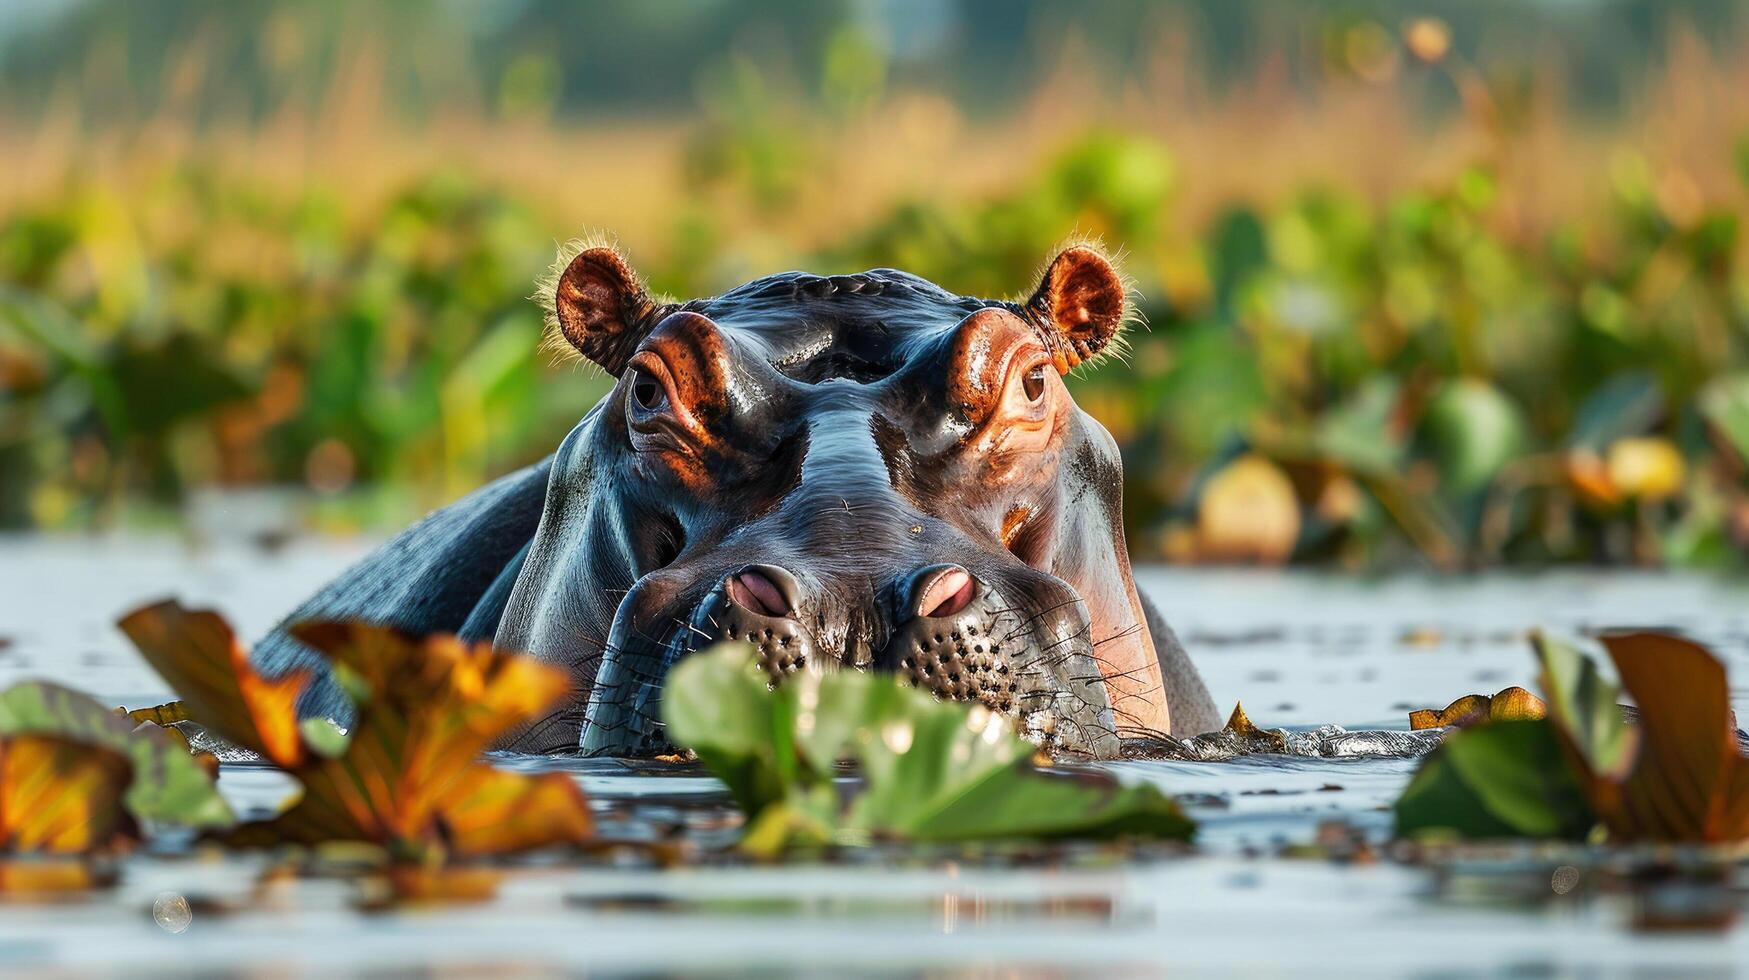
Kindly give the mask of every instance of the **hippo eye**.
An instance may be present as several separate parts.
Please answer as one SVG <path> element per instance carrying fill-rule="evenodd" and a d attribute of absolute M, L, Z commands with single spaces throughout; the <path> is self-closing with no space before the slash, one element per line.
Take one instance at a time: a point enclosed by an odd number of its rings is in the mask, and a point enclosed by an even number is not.
<path fill-rule="evenodd" d="M 661 408 L 666 400 L 666 391 L 658 380 L 642 368 L 637 368 L 634 374 L 631 386 L 631 396 L 634 403 L 638 408 L 646 412 L 652 412 Z"/>
<path fill-rule="evenodd" d="M 1023 390 L 1029 402 L 1038 402 L 1043 395 L 1045 388 L 1045 365 L 1041 364 L 1032 367 L 1023 378 Z"/>

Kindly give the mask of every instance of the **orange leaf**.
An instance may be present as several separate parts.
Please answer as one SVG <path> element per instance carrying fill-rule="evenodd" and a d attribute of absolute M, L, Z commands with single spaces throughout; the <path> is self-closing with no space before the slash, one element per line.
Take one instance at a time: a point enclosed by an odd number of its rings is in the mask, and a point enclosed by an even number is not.
<path fill-rule="evenodd" d="M 468 856 L 514 852 L 557 842 L 581 844 L 593 837 L 593 823 L 586 799 L 572 776 L 559 772 L 530 775 L 480 767 L 470 777 L 471 785 L 444 808 L 441 816 L 454 851 Z"/>
<path fill-rule="evenodd" d="M 15 735 L 0 739 L 0 850 L 57 854 L 82 854 L 101 849 L 134 835 L 134 825 L 122 806 L 121 799 L 132 779 L 132 764 L 125 756 L 105 748 L 43 735 Z"/>
<path fill-rule="evenodd" d="M 449 635 L 417 639 L 394 629 L 360 624 L 313 623 L 294 626 L 291 633 L 357 676 L 370 689 L 345 750 L 337 759 L 314 758 L 295 772 L 305 788 L 301 801 L 264 828 L 280 839 L 309 843 L 331 840 L 363 840 L 393 846 L 442 843 L 446 832 L 460 852 L 489 853 L 585 839 L 592 830 L 586 800 L 567 776 L 562 790 L 553 779 L 497 772 L 477 758 L 499 734 L 536 717 L 569 689 L 564 673 L 529 658 L 499 653 L 489 643 L 467 644 Z"/>
<path fill-rule="evenodd" d="M 1499 691 L 1490 699 L 1488 717 L 1490 721 L 1539 720 L 1546 717 L 1548 712 L 1547 704 L 1543 700 L 1522 687 L 1514 686 Z"/>
<path fill-rule="evenodd" d="M 254 751 L 283 768 L 296 768 L 308 755 L 297 727 L 296 701 L 308 678 L 302 670 L 271 680 L 256 672 L 228 624 L 213 611 L 185 609 L 172 600 L 135 610 L 118 623 L 153 668 L 181 695 L 189 717 L 227 741 Z"/>
<path fill-rule="evenodd" d="M 405 905 L 452 904 L 481 902 L 494 897 L 502 877 L 501 870 L 492 868 L 403 865 L 390 865 L 382 874 L 369 876 L 360 881 L 360 907 L 370 911 L 383 911 Z"/>
<path fill-rule="evenodd" d="M 1594 776 L 1589 780 L 1593 805 L 1615 838 L 1622 840 L 1709 842 L 1739 841 L 1749 836 L 1749 763 L 1737 750 L 1724 665 L 1698 644 L 1665 634 L 1641 632 L 1605 636 L 1600 639 L 1613 659 L 1623 686 L 1639 705 L 1639 753 L 1632 770 L 1620 783 Z"/>
<path fill-rule="evenodd" d="M 113 884 L 114 876 L 113 869 L 100 869 L 83 859 L 26 859 L 0 859 L 0 892 L 9 895 L 58 895 L 62 893 L 85 891 L 99 886 Z"/>
<path fill-rule="evenodd" d="M 135 723 L 150 722 L 160 727 L 170 730 L 172 725 L 190 719 L 183 701 L 171 701 L 162 704 L 134 709 L 116 708 L 115 712 L 128 718 Z"/>
<path fill-rule="evenodd" d="M 1471 694 L 1457 699 L 1441 710 L 1423 709 L 1411 712 L 1409 718 L 1412 731 L 1466 724 L 1487 719 L 1492 699 L 1488 695 Z"/>

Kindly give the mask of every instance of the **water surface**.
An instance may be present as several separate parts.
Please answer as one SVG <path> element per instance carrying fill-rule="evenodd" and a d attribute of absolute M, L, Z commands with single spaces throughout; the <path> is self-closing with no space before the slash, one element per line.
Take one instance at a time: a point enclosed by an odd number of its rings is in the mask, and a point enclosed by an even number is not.
<path fill-rule="evenodd" d="M 1413 760 L 1249 757 L 1219 763 L 1127 762 L 1111 768 L 1179 795 L 1202 826 L 1195 856 L 1071 847 L 1035 855 L 885 850 L 834 862 L 762 867 L 718 860 L 665 871 L 638 860 L 515 871 L 487 904 L 361 911 L 357 887 L 345 881 L 297 879 L 259 886 L 257 858 L 129 859 L 116 888 L 65 904 L 8 903 L 0 911 L 0 969 L 71 967 L 273 968 L 315 972 L 333 965 L 394 966 L 822 971 L 859 963 L 873 970 L 1035 968 L 1104 973 L 1210 969 L 1281 973 L 1694 972 L 1732 974 L 1749 954 L 1749 933 L 1737 927 L 1649 934 L 1646 899 L 1621 890 L 1593 855 L 1525 848 L 1425 868 L 1366 858 L 1388 838 L 1388 806 L 1415 767 Z M 1302 730 L 1333 724 L 1353 729 L 1406 728 L 1406 711 L 1535 679 L 1524 635 L 1534 626 L 1577 636 L 1604 626 L 1655 625 L 1688 631 L 1728 659 L 1737 709 L 1749 708 L 1746 584 L 1688 575 L 1582 572 L 1447 579 L 1407 576 L 1374 582 L 1304 573 L 1143 569 L 1138 579 L 1175 624 L 1223 710 L 1241 698 L 1256 723 Z M 221 609 L 248 638 L 264 633 L 282 612 L 368 548 L 368 542 L 301 541 L 271 553 L 245 544 L 192 548 L 177 539 L 0 539 L 0 684 L 46 676 L 133 706 L 168 696 L 111 624 L 126 609 L 166 595 Z M 568 767 L 594 796 L 607 827 L 631 837 L 682 834 L 703 847 L 733 838 L 734 824 L 715 781 L 695 774 L 651 774 L 613 762 L 517 760 L 516 765 Z M 289 786 L 278 774 L 233 767 L 220 786 L 242 808 L 271 805 Z M 1361 863 L 1284 857 L 1330 841 L 1362 842 Z M 1739 908 L 1744 897 L 1727 886 L 1659 900 Z"/>

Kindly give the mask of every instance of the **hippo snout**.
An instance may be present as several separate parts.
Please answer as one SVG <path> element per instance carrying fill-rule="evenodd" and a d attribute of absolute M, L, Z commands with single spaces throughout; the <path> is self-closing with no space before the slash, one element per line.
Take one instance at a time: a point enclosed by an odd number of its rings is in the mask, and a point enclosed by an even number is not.
<path fill-rule="evenodd" d="M 730 574 L 696 611 L 691 628 L 696 637 L 747 642 L 755 647 L 758 662 L 775 682 L 819 659 L 813 632 L 804 628 L 798 616 L 802 588 L 790 572 L 774 565 L 754 564 Z"/>
<path fill-rule="evenodd" d="M 1016 679 L 1011 659 L 1022 626 L 1017 622 L 1002 622 L 1005 605 L 990 586 L 982 585 L 963 566 L 948 564 L 921 569 L 901 592 L 899 623 L 876 665 L 894 670 L 913 684 L 946 699 L 977 701 L 1000 713 L 1012 713 L 1016 706 Z"/>
<path fill-rule="evenodd" d="M 1112 710 L 1094 655 L 1085 603 L 1065 584 L 1046 575 L 983 577 L 954 562 L 923 566 L 855 599 L 854 590 L 827 587 L 774 564 L 747 564 L 717 579 L 678 633 L 652 663 L 629 701 L 639 706 L 627 714 L 627 690 L 598 683 L 583 741 L 586 752 L 649 750 L 653 745 L 629 746 L 605 733 L 623 729 L 659 739 L 659 727 L 652 725 L 662 672 L 689 654 L 721 640 L 745 642 L 754 648 L 757 662 L 775 684 L 804 669 L 868 669 L 886 671 L 943 699 L 979 703 L 1013 719 L 1019 732 L 1054 750 L 1097 756 L 1113 754 L 1116 738 Z"/>

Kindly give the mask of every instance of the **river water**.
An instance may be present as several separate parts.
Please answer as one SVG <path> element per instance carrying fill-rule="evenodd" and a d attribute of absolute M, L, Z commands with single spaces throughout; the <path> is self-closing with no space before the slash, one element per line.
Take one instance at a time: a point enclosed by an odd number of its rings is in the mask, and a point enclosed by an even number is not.
<path fill-rule="evenodd" d="M 1193 855 L 1067 847 L 1040 854 L 881 851 L 834 862 L 760 866 L 714 859 L 666 871 L 635 859 L 514 871 L 488 902 L 362 911 L 355 884 L 303 878 L 261 886 L 257 858 L 129 858 L 115 888 L 65 903 L 6 902 L 0 909 L 0 969 L 259 970 L 303 972 L 424 966 L 459 971 L 941 972 L 945 974 L 1227 972 L 1270 975 L 1735 974 L 1749 962 L 1749 932 L 1732 921 L 1749 900 L 1728 882 L 1648 896 L 1621 884 L 1626 873 L 1596 852 L 1527 848 L 1450 855 L 1427 866 L 1379 858 L 1391 826 L 1388 807 L 1414 769 L 1413 759 L 1252 756 L 1219 763 L 1127 762 L 1111 768 L 1179 795 L 1202 826 Z M 1525 634 L 1535 626 L 1572 636 L 1615 625 L 1678 628 L 1713 646 L 1730 664 L 1738 712 L 1749 708 L 1749 583 L 1694 575 L 1587 571 L 1449 579 L 1407 575 L 1371 581 L 1309 573 L 1147 568 L 1137 578 L 1175 625 L 1223 710 L 1242 699 L 1251 718 L 1264 727 L 1403 729 L 1407 711 L 1535 679 Z M 175 538 L 0 538 L 0 685 L 41 676 L 132 706 L 168 695 L 110 624 L 126 609 L 166 596 L 220 609 L 249 638 L 367 549 L 368 542 L 305 540 L 271 551 L 238 543 L 195 547 Z M 718 785 L 707 777 L 650 774 L 609 761 L 567 762 L 619 833 L 648 836 L 679 824 L 706 845 L 734 834 Z M 227 769 L 220 786 L 241 807 L 272 805 L 287 783 L 261 770 Z"/>

